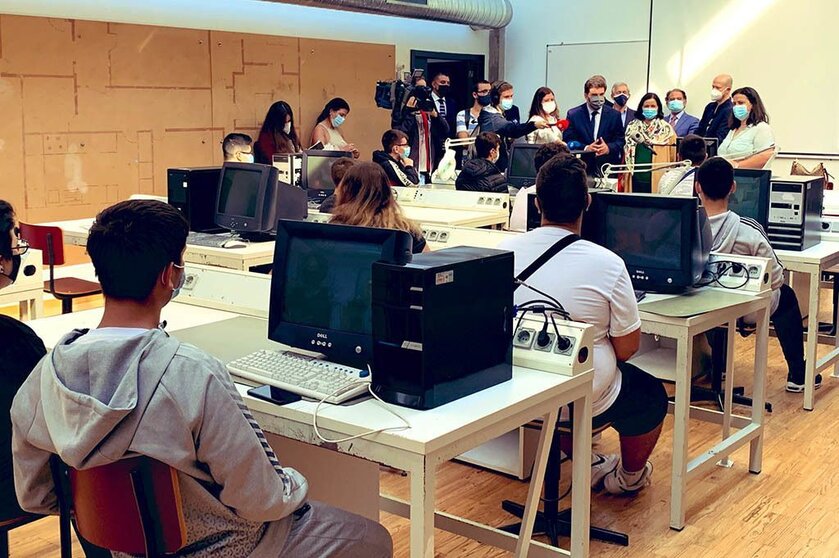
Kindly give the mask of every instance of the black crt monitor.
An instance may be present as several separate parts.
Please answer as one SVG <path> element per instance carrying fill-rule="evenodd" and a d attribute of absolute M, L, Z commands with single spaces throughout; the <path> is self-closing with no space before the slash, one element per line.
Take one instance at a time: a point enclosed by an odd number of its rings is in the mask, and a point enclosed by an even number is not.
<path fill-rule="evenodd" d="M 220 173 L 216 206 L 215 223 L 219 226 L 238 233 L 250 234 L 271 233 L 275 227 L 276 211 L 276 196 L 278 172 L 274 166 L 251 163 L 237 163 L 225 162 Z"/>
<path fill-rule="evenodd" d="M 571 154 L 581 160 L 586 164 L 586 171 L 587 175 L 593 177 L 601 174 L 596 165 L 596 154 L 594 151 L 576 150 L 572 150 Z"/>
<path fill-rule="evenodd" d="M 671 293 L 681 292 L 700 281 L 707 262 L 712 243 L 710 227 L 705 211 L 696 197 L 675 197 L 641 194 L 599 192 L 592 194 L 592 203 L 583 220 L 582 237 L 617 253 L 625 263 L 635 290 Z"/>
<path fill-rule="evenodd" d="M 322 200 L 331 195 L 337 185 L 333 183 L 331 172 L 332 165 L 338 158 L 345 157 L 352 158 L 352 152 L 323 150 L 303 150 L 302 155 L 302 173 L 301 187 L 308 192 L 309 199 Z"/>
<path fill-rule="evenodd" d="M 742 217 L 746 217 L 756 220 L 765 230 L 768 225 L 770 202 L 770 193 L 771 171 L 759 169 L 738 169 L 734 169 L 734 178 L 736 185 L 736 190 L 729 196 L 729 209 Z"/>
<path fill-rule="evenodd" d="M 507 181 L 511 186 L 519 188 L 526 187 L 535 184 L 537 174 L 534 160 L 536 153 L 541 146 L 540 144 L 514 143 L 511 148 L 508 159 L 508 165 L 506 171 Z"/>
<path fill-rule="evenodd" d="M 719 142 L 718 138 L 714 137 L 702 137 L 706 145 L 707 156 L 708 158 L 717 156 Z M 676 137 L 676 149 L 678 153 L 683 137 Z"/>
<path fill-rule="evenodd" d="M 377 261 L 401 265 L 411 261 L 413 240 L 410 234 L 404 231 L 308 222 L 280 220 L 277 225 L 277 232 L 269 309 L 269 339 L 289 346 L 325 354 L 327 360 L 363 369 L 372 362 L 372 264 Z"/>

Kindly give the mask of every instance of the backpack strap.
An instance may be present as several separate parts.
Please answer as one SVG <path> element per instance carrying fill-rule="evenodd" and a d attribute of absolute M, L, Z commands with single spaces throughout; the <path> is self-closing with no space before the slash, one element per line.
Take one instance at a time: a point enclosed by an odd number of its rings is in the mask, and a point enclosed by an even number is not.
<path fill-rule="evenodd" d="M 516 282 L 524 282 L 556 255 L 563 250 L 572 244 L 582 239 L 577 235 L 571 234 L 558 241 L 554 244 L 534 261 L 516 277 Z"/>

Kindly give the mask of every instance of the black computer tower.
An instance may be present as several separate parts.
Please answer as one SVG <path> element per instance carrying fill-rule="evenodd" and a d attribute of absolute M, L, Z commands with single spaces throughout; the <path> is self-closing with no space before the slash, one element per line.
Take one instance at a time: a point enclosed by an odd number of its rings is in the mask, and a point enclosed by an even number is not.
<path fill-rule="evenodd" d="M 801 176 L 777 177 L 773 176 L 770 183 L 769 212 L 767 231 L 770 243 L 774 248 L 798 251 L 805 250 L 821 242 L 821 218 L 823 206 L 823 195 L 824 181 L 823 177 Z"/>
<path fill-rule="evenodd" d="M 372 290 L 373 322 L 373 389 L 384 401 L 419 409 L 430 409 L 506 381 L 512 377 L 511 354 L 514 273 L 513 253 L 505 251 L 467 247 L 457 247 L 416 255 L 408 265 L 375 263 L 373 267 Z"/>
<path fill-rule="evenodd" d="M 219 232 L 224 231 L 215 224 L 217 192 L 221 171 L 221 167 L 198 167 L 196 168 L 170 168 L 167 173 L 168 193 L 168 202 L 181 212 L 188 222 L 191 231 L 200 232 Z"/>

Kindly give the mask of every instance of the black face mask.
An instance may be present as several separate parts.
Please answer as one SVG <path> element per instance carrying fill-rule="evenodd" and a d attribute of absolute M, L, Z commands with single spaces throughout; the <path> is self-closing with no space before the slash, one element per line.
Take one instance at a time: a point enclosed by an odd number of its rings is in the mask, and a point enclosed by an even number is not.
<path fill-rule="evenodd" d="M 489 106 L 491 103 L 491 94 L 488 94 L 484 95 L 480 95 L 477 97 L 478 103 L 482 106 Z"/>
<path fill-rule="evenodd" d="M 439 97 L 446 97 L 450 91 L 450 85 L 439 85 L 438 87 L 438 91 L 437 93 Z"/>
<path fill-rule="evenodd" d="M 11 259 L 13 264 L 11 272 L 7 274 L 5 273 L 0 274 L 5 276 L 9 278 L 12 283 L 16 281 L 20 268 L 22 259 L 20 255 L 13 255 Z"/>

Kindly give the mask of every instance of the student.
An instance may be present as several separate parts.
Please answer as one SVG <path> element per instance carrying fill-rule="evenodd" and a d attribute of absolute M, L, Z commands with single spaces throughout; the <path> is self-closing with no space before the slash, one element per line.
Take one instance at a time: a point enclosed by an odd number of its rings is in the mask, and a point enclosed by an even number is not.
<path fill-rule="evenodd" d="M 277 101 L 271 105 L 267 113 L 256 142 L 254 146 L 255 162 L 269 165 L 273 164 L 273 154 L 297 153 L 301 151 L 300 144 L 294 122 L 294 115 L 291 107 L 286 101 Z"/>
<path fill-rule="evenodd" d="M 87 247 L 105 296 L 104 316 L 96 330 L 77 329 L 67 334 L 26 380 L 14 400 L 12 411 L 15 486 L 21 506 L 32 513 L 57 514 L 56 494 L 49 467 L 50 456 L 55 453 L 72 468 L 88 468 L 108 464 L 134 454 L 146 455 L 177 470 L 188 536 L 186 549 L 178 554 L 198 558 L 217 556 L 392 556 L 391 539 L 382 525 L 326 505 L 307 501 L 308 481 L 294 469 L 281 467 L 263 433 L 239 395 L 224 364 L 193 346 L 180 343 L 159 327 L 161 311 L 183 286 L 185 275 L 183 260 L 188 227 L 180 213 L 168 204 L 152 200 L 130 200 L 115 205 L 100 212 L 90 230 Z"/>
<path fill-rule="evenodd" d="M 541 87 L 535 92 L 530 111 L 530 116 L 529 121 L 535 121 L 539 120 L 547 122 L 549 126 L 544 129 L 534 131 L 526 136 L 526 141 L 531 144 L 541 144 L 559 142 L 563 140 L 562 131 L 559 125 L 560 117 L 558 108 L 553 91 L 547 87 Z"/>
<path fill-rule="evenodd" d="M 359 151 L 355 145 L 347 142 L 340 129 L 345 122 L 350 110 L 348 103 L 343 98 L 333 98 L 326 104 L 316 120 L 316 124 L 311 136 L 311 146 L 321 142 L 326 150 L 351 152 L 354 158 L 359 158 Z"/>
<path fill-rule="evenodd" d="M 471 108 L 459 111 L 456 116 L 456 132 L 457 138 L 469 138 L 478 127 L 478 123 L 481 111 L 484 106 L 488 106 L 491 102 L 490 91 L 491 93 L 491 83 L 485 80 L 479 80 L 474 86 L 472 91 L 473 103 Z"/>
<path fill-rule="evenodd" d="M 696 190 L 709 217 L 713 238 L 712 251 L 769 258 L 771 267 L 772 299 L 770 309 L 772 321 L 788 367 L 786 391 L 798 394 L 804 390 L 805 363 L 804 359 L 802 318 L 797 298 L 793 289 L 784 283 L 784 271 L 761 225 L 752 219 L 740 216 L 728 209 L 729 196 L 736 191 L 733 168 L 729 162 L 720 157 L 713 157 L 702 164 L 696 174 Z M 822 379 L 819 373 L 814 384 L 820 388 Z"/>
<path fill-rule="evenodd" d="M 475 146 L 476 158 L 466 161 L 461 172 L 457 177 L 455 186 L 457 190 L 501 193 L 508 193 L 508 184 L 505 176 L 495 164 L 500 158 L 501 140 L 495 132 L 482 132 L 475 138 Z"/>
<path fill-rule="evenodd" d="M 690 160 L 692 164 L 691 169 L 677 168 L 669 170 L 662 176 L 658 186 L 660 194 L 666 195 L 693 196 L 695 192 L 694 184 L 696 169 L 707 159 L 707 147 L 703 138 L 694 134 L 690 134 L 682 139 L 678 151 L 678 161 Z"/>
<path fill-rule="evenodd" d="M 729 130 L 729 121 L 733 106 L 731 98 L 731 93 L 733 85 L 733 79 L 731 75 L 725 74 L 719 74 L 712 80 L 711 101 L 705 108 L 696 132 L 700 137 L 716 137 L 721 144 Z"/>
<path fill-rule="evenodd" d="M 652 465 L 648 460 L 657 442 L 668 405 L 666 392 L 660 381 L 626 362 L 639 348 L 641 323 L 633 287 L 623 259 L 604 248 L 584 240 L 576 240 L 549 259 L 527 279 L 526 283 L 558 300 L 574 320 L 590 324 L 595 327 L 593 397 L 592 410 L 594 427 L 610 424 L 619 433 L 621 456 L 592 454 L 592 487 L 603 485 L 609 494 L 633 494 L 650 484 Z M 515 253 L 515 274 L 520 274 L 546 252 L 571 235 L 579 235 L 585 211 L 591 199 L 587 190 L 586 168 L 582 161 L 569 154 L 559 154 L 544 165 L 537 176 L 537 202 L 542 216 L 541 227 L 502 242 L 498 247 Z M 515 292 L 516 304 L 546 297 L 521 285 Z M 560 441 L 564 451 L 570 451 L 570 437 L 564 436 Z"/>
<path fill-rule="evenodd" d="M 372 155 L 373 162 L 381 166 L 385 172 L 391 186 L 417 187 L 420 181 L 418 174 L 410 157 L 411 149 L 408 136 L 400 130 L 392 129 L 384 133 L 381 140 L 383 149 L 374 151 Z"/>
<path fill-rule="evenodd" d="M 483 107 L 479 120 L 479 125 L 482 132 L 494 132 L 506 140 L 513 140 L 527 135 L 535 130 L 548 128 L 548 124 L 544 120 L 524 123 L 510 122 L 506 117 L 506 112 L 513 107 L 514 87 L 506 81 L 498 81 L 493 84 L 491 91 L 491 105 Z M 500 158 L 496 165 L 506 170 L 508 158 L 506 141 L 502 141 Z"/>
<path fill-rule="evenodd" d="M 332 181 L 336 188 L 340 183 L 346 173 L 356 162 L 353 158 L 341 157 L 336 160 L 332 165 L 331 169 L 331 175 Z M 332 213 L 333 209 L 334 209 L 336 197 L 334 192 L 324 200 L 319 207 L 319 213 Z"/>
<path fill-rule="evenodd" d="M 224 162 L 229 162 L 254 163 L 254 152 L 252 143 L 252 139 L 249 135 L 238 133 L 231 133 L 226 135 L 222 143 L 223 158 Z"/>
<path fill-rule="evenodd" d="M 569 127 L 564 133 L 564 141 L 571 146 L 573 142 L 579 145 L 583 150 L 596 152 L 597 157 L 594 165 L 599 169 L 604 164 L 609 163 L 616 164 L 620 162 L 625 142 L 624 131 L 620 115 L 612 108 L 605 106 L 606 81 L 602 76 L 596 75 L 588 79 L 584 85 L 585 103 L 569 110 L 566 118 L 569 122 Z"/>
<path fill-rule="evenodd" d="M 413 253 L 420 253 L 428 250 L 421 228 L 415 223 L 404 216 L 394 197 L 386 175 L 382 167 L 374 163 L 362 162 L 353 166 L 346 174 L 336 190 L 336 203 L 330 223 L 401 230 L 411 233 L 413 240 Z"/>
<path fill-rule="evenodd" d="M 699 119 L 685 112 L 687 105 L 687 96 L 685 91 L 681 89 L 675 88 L 667 92 L 665 99 L 669 112 L 667 120 L 675 132 L 677 137 L 683 137 L 695 133 L 699 126 Z"/>
<path fill-rule="evenodd" d="M 775 154 L 775 139 L 765 107 L 757 91 L 750 87 L 743 87 L 734 91 L 732 95 L 733 108 L 728 123 L 729 130 L 719 147 L 718 155 L 729 159 L 735 168 L 758 169 L 764 169 L 770 167 Z"/>
<path fill-rule="evenodd" d="M 525 232 L 527 229 L 528 207 L 528 197 L 530 193 L 535 193 L 536 189 L 536 184 L 520 189 L 517 193 L 513 205 L 510 220 L 509 230 Z M 561 153 L 571 154 L 566 144 L 557 142 L 543 145 L 539 148 L 534 156 L 534 166 L 537 173 L 548 161 Z"/>

